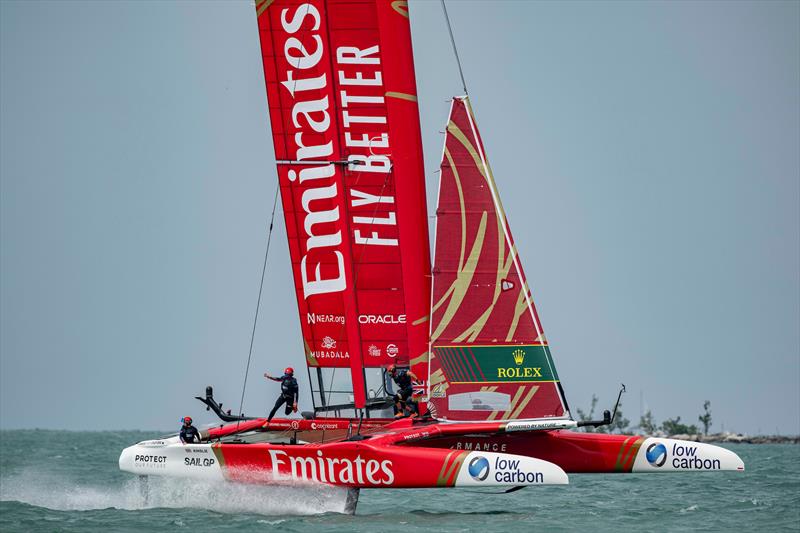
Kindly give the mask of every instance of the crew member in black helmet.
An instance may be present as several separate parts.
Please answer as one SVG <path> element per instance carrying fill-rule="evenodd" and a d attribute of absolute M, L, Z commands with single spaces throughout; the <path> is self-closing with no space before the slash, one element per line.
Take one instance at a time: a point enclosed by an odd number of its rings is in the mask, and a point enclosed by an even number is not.
<path fill-rule="evenodd" d="M 201 443 L 201 438 L 199 432 L 196 427 L 192 426 L 192 418 L 186 415 L 182 420 L 183 424 L 180 431 L 180 439 L 183 444 Z"/>
<path fill-rule="evenodd" d="M 413 417 L 418 415 L 418 405 L 413 399 L 413 383 L 417 378 L 414 373 L 409 370 L 399 370 L 395 364 L 390 364 L 387 371 L 399 388 L 398 392 L 394 395 L 395 405 L 395 418 L 406 416 L 405 410 L 409 411 L 409 415 Z"/>
<path fill-rule="evenodd" d="M 265 378 L 281 383 L 281 393 L 268 417 L 267 424 L 269 423 L 281 405 L 285 403 L 285 415 L 287 416 L 292 412 L 297 412 L 297 404 L 299 388 L 297 380 L 293 377 L 294 371 L 292 367 L 287 367 L 284 372 L 283 376 L 279 377 L 274 377 L 267 373 L 263 374 Z"/>

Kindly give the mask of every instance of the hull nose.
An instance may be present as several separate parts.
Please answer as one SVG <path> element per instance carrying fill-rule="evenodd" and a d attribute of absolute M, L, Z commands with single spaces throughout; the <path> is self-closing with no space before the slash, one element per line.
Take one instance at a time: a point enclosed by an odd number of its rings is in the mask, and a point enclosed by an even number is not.
<path fill-rule="evenodd" d="M 122 451 L 119 458 L 118 462 L 120 470 L 128 472 L 134 472 L 134 464 L 135 450 L 136 446 L 129 446 Z"/>
<path fill-rule="evenodd" d="M 649 437 L 642 442 L 633 466 L 632 472 L 666 472 L 689 471 L 744 471 L 745 466 L 742 460 L 735 452 L 712 444 L 664 438 Z"/>

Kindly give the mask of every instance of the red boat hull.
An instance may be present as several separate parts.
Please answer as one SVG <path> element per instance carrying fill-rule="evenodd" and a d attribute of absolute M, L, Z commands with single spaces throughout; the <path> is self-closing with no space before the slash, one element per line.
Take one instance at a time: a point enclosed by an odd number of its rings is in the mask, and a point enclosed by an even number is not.
<path fill-rule="evenodd" d="M 637 436 L 586 433 L 564 430 L 506 432 L 504 422 L 490 423 L 416 423 L 407 419 L 396 421 L 384 419 L 362 421 L 361 434 L 368 436 L 370 445 L 397 445 L 402 447 L 431 449 L 431 454 L 439 456 L 433 450 L 477 451 L 513 454 L 541 459 L 558 465 L 568 473 L 602 473 L 631 472 L 635 457 L 645 438 Z M 358 421 L 346 419 L 291 420 L 275 419 L 269 425 L 269 431 L 285 431 L 295 435 L 298 441 L 356 448 L 355 442 L 343 440 L 357 431 Z M 267 445 L 233 445 L 221 443 L 219 449 L 228 465 L 263 465 L 264 450 L 249 452 L 248 447 L 260 448 Z M 209 430 L 209 439 L 218 439 L 238 431 L 261 428 L 266 420 L 260 419 L 242 423 Z"/>

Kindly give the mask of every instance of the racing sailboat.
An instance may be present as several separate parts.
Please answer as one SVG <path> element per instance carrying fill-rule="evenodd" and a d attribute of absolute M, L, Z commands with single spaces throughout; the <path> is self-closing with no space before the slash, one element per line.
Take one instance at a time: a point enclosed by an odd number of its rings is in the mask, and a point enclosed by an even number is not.
<path fill-rule="evenodd" d="M 431 269 L 421 141 L 407 2 L 400 0 L 257 0 L 256 9 L 279 184 L 314 410 L 297 419 L 274 419 L 265 430 L 263 418 L 250 419 L 224 412 L 209 387 L 201 400 L 227 424 L 202 432 L 203 443 L 183 445 L 176 436 L 141 442 L 122 450 L 120 469 L 142 476 L 157 475 L 270 484 L 324 484 L 348 489 L 347 512 L 354 512 L 360 488 L 507 487 L 568 483 L 568 473 L 589 473 L 744 470 L 743 462 L 735 453 L 714 445 L 669 439 L 572 431 L 582 425 L 598 426 L 612 422 L 608 411 L 602 420 L 577 422 L 572 416 L 519 258 L 468 97 L 453 98 L 446 130 L 436 211 L 435 258 Z M 418 379 L 414 384 L 422 417 L 393 419 L 391 393 L 384 368 L 390 364 L 409 368 Z"/>

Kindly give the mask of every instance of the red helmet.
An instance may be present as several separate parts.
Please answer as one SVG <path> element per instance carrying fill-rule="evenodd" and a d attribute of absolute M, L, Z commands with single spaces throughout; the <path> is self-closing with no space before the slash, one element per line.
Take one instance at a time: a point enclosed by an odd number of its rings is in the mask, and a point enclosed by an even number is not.
<path fill-rule="evenodd" d="M 285 374 L 289 375 L 293 375 L 294 371 L 295 370 L 291 367 L 287 367 L 284 371 Z"/>
<path fill-rule="evenodd" d="M 387 368 L 387 372 L 392 373 L 394 373 L 396 370 L 396 365 L 394 364 L 390 364 Z"/>
<path fill-rule="evenodd" d="M 183 422 L 191 424 L 192 422 L 192 418 L 190 416 L 186 416 L 183 418 Z"/>

